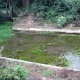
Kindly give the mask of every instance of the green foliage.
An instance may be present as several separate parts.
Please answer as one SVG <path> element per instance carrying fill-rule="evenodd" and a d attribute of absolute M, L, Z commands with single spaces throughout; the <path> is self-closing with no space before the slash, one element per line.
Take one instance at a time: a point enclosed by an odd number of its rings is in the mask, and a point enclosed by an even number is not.
<path fill-rule="evenodd" d="M 59 28 L 63 28 L 61 27 L 65 26 L 66 23 L 70 23 L 74 21 L 75 20 L 79 19 L 80 13 L 80 1 L 78 0 L 41 0 L 39 1 L 35 0 L 33 4 L 32 3 L 33 8 L 32 6 L 31 9 L 35 14 L 36 12 L 37 17 L 41 17 L 42 18 L 48 22 L 52 23 L 55 22 L 57 23 L 57 27 Z"/>
<path fill-rule="evenodd" d="M 15 35 L 13 34 L 15 33 L 13 33 L 11 28 L 13 23 L 11 22 L 5 22 L 5 23 L 0 25 L 0 43 L 4 41 L 8 38 Z"/>
<path fill-rule="evenodd" d="M 57 19 L 57 27 L 60 28 L 64 27 L 67 21 L 66 18 L 67 17 L 61 16 Z"/>
<path fill-rule="evenodd" d="M 17 68 L 14 68 L 13 72 L 15 72 L 13 74 L 15 79 L 20 79 L 18 80 L 23 79 L 24 79 L 28 77 L 28 74 L 30 74 L 30 71 L 29 70 L 25 71 L 23 67 L 19 66 L 15 67 Z"/>
<path fill-rule="evenodd" d="M 29 51 L 33 54 L 44 54 L 44 51 L 40 48 L 34 48 Z"/>
<path fill-rule="evenodd" d="M 0 0 L 0 8 L 5 8 L 6 6 L 5 1 L 4 0 Z"/>
<path fill-rule="evenodd" d="M 27 70 L 26 72 L 23 67 L 19 66 L 18 66 L 13 69 L 5 68 L 1 66 L 0 69 L 0 80 L 26 80 L 27 79 L 29 74 L 30 74 L 30 71 Z"/>
<path fill-rule="evenodd" d="M 27 16 L 29 13 L 27 9 L 27 7 L 20 7 L 22 8 L 15 7 L 14 10 L 13 15 L 14 17 L 19 16 Z"/>
<path fill-rule="evenodd" d="M 43 75 L 48 76 L 52 74 L 53 73 L 49 70 L 46 71 L 45 72 L 44 70 Z"/>
<path fill-rule="evenodd" d="M 13 11 L 13 15 L 14 17 L 19 16 L 27 16 L 29 12 L 28 9 L 28 7 L 26 6 L 24 6 L 24 1 L 26 0 L 12 0 L 11 3 L 12 1 Z"/>

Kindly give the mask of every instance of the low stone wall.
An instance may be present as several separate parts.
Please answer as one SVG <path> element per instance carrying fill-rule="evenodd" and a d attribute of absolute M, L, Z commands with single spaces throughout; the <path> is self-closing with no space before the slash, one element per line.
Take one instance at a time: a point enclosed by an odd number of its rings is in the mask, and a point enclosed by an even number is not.
<path fill-rule="evenodd" d="M 24 31 L 28 31 L 33 32 L 31 31 L 38 32 L 55 32 L 60 33 L 73 34 L 80 34 L 80 30 L 79 29 L 77 30 L 64 29 L 59 29 L 47 28 L 26 28 L 22 27 L 24 28 L 20 27 L 15 27 L 15 26 L 11 29 L 15 31 L 20 31 L 20 30 Z M 23 26 L 23 25 L 22 24 L 22 26 Z"/>
<path fill-rule="evenodd" d="M 36 66 L 34 67 L 38 66 L 42 67 L 49 68 L 57 70 L 58 69 L 63 70 L 61 69 L 66 69 L 68 68 L 54 66 L 50 65 L 43 64 L 39 63 L 32 62 L 20 60 L 9 58 L 4 57 L 0 57 L 0 65 L 2 65 L 6 66 L 10 68 L 13 68 L 17 66 L 25 66 L 23 67 L 32 66 Z"/>

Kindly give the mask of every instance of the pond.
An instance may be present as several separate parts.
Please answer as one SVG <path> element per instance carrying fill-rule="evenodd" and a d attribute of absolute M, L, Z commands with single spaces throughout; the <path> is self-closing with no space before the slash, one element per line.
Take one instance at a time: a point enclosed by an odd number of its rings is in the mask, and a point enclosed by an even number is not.
<path fill-rule="evenodd" d="M 4 49 L 1 54 L 4 57 L 14 58 L 17 59 L 24 60 L 40 63 L 48 64 L 53 65 L 60 66 L 64 67 L 63 66 L 73 69 L 79 69 L 80 71 L 80 66 L 76 66 L 79 65 L 80 65 L 80 43 L 79 45 L 80 41 L 80 36 L 78 35 L 62 34 L 51 33 L 47 34 L 49 33 L 44 34 L 46 33 L 40 34 L 29 34 L 25 32 L 17 32 L 15 36 L 10 38 L 3 43 L 0 44 L 0 46 L 4 46 Z"/>

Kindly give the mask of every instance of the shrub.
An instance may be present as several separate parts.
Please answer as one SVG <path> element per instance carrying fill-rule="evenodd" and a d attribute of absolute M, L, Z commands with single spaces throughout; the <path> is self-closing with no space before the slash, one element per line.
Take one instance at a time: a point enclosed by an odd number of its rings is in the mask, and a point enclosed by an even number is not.
<path fill-rule="evenodd" d="M 13 78 L 18 80 L 27 79 L 28 78 L 28 74 L 30 74 L 30 71 L 28 69 L 26 72 L 22 66 L 18 66 L 14 68 L 13 71 Z"/>
<path fill-rule="evenodd" d="M 61 16 L 57 19 L 57 27 L 60 28 L 64 27 L 67 21 L 66 18 L 67 17 Z"/>
<path fill-rule="evenodd" d="M 10 37 L 14 36 L 14 34 L 11 28 L 13 24 L 12 22 L 5 22 L 4 24 L 0 24 L 0 43 L 4 41 Z"/>
<path fill-rule="evenodd" d="M 52 22 L 52 24 L 55 20 L 59 28 L 63 27 L 66 23 L 70 23 L 74 21 L 75 20 L 80 19 L 79 15 L 80 17 L 80 1 L 78 0 L 38 0 L 40 1 L 35 0 L 33 4 L 31 4 L 35 7 L 31 7 L 31 9 L 34 13 L 35 11 L 36 16 L 38 13 L 38 17 L 40 17 L 44 19 L 44 20 L 48 22 Z"/>
<path fill-rule="evenodd" d="M 49 76 L 53 73 L 49 70 L 45 71 L 43 73 L 44 76 Z"/>
<path fill-rule="evenodd" d="M 27 80 L 28 76 L 30 73 L 29 71 L 25 71 L 23 67 L 19 66 L 15 67 L 17 68 L 12 69 L 1 67 L 0 68 L 0 80 Z"/>

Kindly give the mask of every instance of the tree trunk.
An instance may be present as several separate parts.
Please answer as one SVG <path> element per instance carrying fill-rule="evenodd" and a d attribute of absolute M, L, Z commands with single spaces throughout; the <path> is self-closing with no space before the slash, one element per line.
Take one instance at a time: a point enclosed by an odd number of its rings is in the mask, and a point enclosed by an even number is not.
<path fill-rule="evenodd" d="M 13 7 L 11 3 L 11 0 L 7 0 L 6 8 L 7 14 L 10 18 L 11 20 L 13 17 Z"/>
<path fill-rule="evenodd" d="M 30 5 L 30 0 L 23 0 L 23 6 L 25 7 Z"/>

